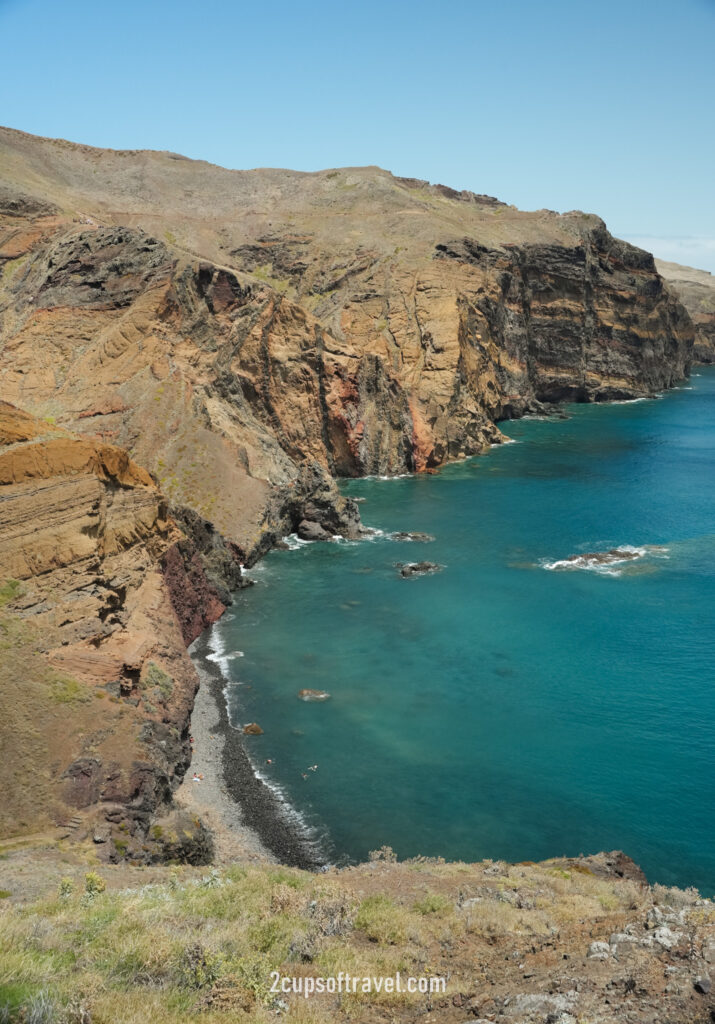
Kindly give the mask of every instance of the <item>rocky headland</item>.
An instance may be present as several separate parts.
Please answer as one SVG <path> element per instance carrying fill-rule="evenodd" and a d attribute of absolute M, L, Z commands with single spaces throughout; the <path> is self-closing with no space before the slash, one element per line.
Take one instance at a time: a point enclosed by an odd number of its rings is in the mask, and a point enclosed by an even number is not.
<path fill-rule="evenodd" d="M 11 781 L 0 827 L 11 836 L 62 825 L 63 834 L 93 839 L 100 855 L 110 860 L 211 859 L 211 839 L 199 821 L 174 807 L 173 795 L 190 764 L 189 724 L 198 678 L 186 648 L 221 615 L 250 565 L 290 531 L 312 540 L 362 536 L 358 505 L 340 495 L 334 477 L 433 471 L 451 460 L 482 453 L 502 439 L 497 422 L 567 401 L 595 402 L 648 396 L 675 384 L 689 373 L 696 336 L 693 320 L 648 253 L 612 237 L 599 217 L 583 213 L 523 212 L 490 197 L 391 175 L 376 166 L 305 173 L 277 170 L 231 171 L 168 153 L 101 150 L 0 128 L 0 574 L 5 657 L 3 748 L 13 752 Z M 399 567 L 404 577 L 439 567 L 423 561 Z"/>
<path fill-rule="evenodd" d="M 672 292 L 678 296 L 689 313 L 695 328 L 695 335 L 693 351 L 693 362 L 710 365 L 715 362 L 715 277 L 709 272 L 665 261 L 655 260 L 656 267 Z"/>

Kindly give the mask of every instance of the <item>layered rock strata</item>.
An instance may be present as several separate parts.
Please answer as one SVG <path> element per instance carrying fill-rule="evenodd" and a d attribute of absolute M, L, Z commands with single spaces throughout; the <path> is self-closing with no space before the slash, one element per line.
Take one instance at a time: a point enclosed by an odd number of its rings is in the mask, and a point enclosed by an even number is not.
<path fill-rule="evenodd" d="M 58 824 L 79 821 L 83 832 L 93 834 L 106 856 L 125 854 L 144 859 L 161 855 L 162 844 L 148 832 L 154 814 L 171 803 L 171 795 L 190 762 L 188 726 L 198 680 L 185 646 L 225 610 L 229 590 L 241 584 L 240 553 L 191 512 L 185 518 L 193 529 L 182 532 L 151 476 L 118 447 L 58 429 L 2 402 L 0 406 L 0 578 L 4 583 L 3 634 L 13 642 L 4 644 L 3 749 L 8 749 L 26 716 L 36 717 L 39 731 L 31 743 L 47 777 L 46 807 L 23 806 L 21 795 L 26 789 L 25 750 L 6 764 L 7 789 L 19 794 L 2 818 L 3 833 L 13 834 L 41 810 Z M 187 857 L 206 855 L 208 847 L 199 827 L 184 824 Z M 30 679 L 22 678 L 23 658 L 31 658 Z M 44 690 L 32 686 L 43 679 Z"/>

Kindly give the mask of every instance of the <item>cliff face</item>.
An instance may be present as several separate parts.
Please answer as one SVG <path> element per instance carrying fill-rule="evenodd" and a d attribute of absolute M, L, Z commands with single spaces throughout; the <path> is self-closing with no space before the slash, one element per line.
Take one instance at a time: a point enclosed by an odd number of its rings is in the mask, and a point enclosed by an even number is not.
<path fill-rule="evenodd" d="M 361 535 L 358 506 L 340 496 L 332 476 L 428 470 L 483 450 L 501 437 L 496 422 L 560 400 L 592 401 L 648 395 L 687 374 L 695 334 L 689 315 L 663 283 L 650 255 L 612 238 L 599 218 L 582 214 L 522 213 L 492 198 L 393 176 L 375 167 L 304 174 L 287 171 L 231 171 L 161 153 L 102 151 L 0 129 L 0 393 L 7 404 L 0 407 L 0 578 L 11 580 L 7 647 L 32 664 L 34 718 L 45 743 L 42 792 L 34 802 L 57 820 L 80 807 L 137 856 L 154 855 L 146 834 L 153 811 L 167 802 L 189 760 L 188 722 L 197 680 L 184 647 L 220 615 L 241 580 L 240 562 L 251 564 L 284 533 L 299 528 L 308 536 Z M 23 718 L 21 676 L 9 670 L 3 685 L 18 713 L 6 721 L 21 771 L 32 727 Z M 32 817 L 19 776 L 12 784 L 19 801 L 2 828 Z M 59 693 L 67 696 L 72 714 L 57 707 Z"/>
<path fill-rule="evenodd" d="M 680 299 L 690 315 L 695 328 L 695 336 L 693 356 L 695 362 L 705 364 L 715 363 L 715 278 L 709 272 L 673 263 L 656 260 L 656 267 L 670 288 Z"/>
<path fill-rule="evenodd" d="M 233 172 L 164 154 L 100 151 L 1 130 L 0 167 L 9 181 L 0 228 L 2 347 L 0 385 L 11 402 L 118 443 L 157 475 L 169 498 L 209 518 L 252 557 L 289 510 L 303 463 L 311 459 L 333 474 L 393 473 L 437 467 L 450 459 L 481 452 L 500 436 L 495 422 L 558 399 L 593 400 L 644 395 L 669 386 L 688 371 L 693 341 L 693 323 L 660 279 L 650 255 L 612 238 L 598 218 L 582 214 L 522 213 L 496 200 L 363 168 L 305 174 L 286 171 Z M 356 510 L 344 510 L 343 526 L 349 533 Z"/>
<path fill-rule="evenodd" d="M 148 473 L 118 447 L 68 433 L 1 402 L 0 407 L 0 577 L 5 605 L 0 623 L 3 639 L 1 743 L 8 756 L 0 832 L 13 835 L 31 827 L 82 819 L 81 829 L 96 834 L 105 855 L 153 856 L 160 851 L 146 834 L 153 814 L 169 801 L 189 762 L 188 722 L 198 680 L 184 646 L 226 608 L 204 565 L 221 556 L 218 572 L 230 563 L 229 585 L 241 583 L 237 553 L 214 536 L 210 545 L 183 533 L 168 513 L 166 502 Z"/>

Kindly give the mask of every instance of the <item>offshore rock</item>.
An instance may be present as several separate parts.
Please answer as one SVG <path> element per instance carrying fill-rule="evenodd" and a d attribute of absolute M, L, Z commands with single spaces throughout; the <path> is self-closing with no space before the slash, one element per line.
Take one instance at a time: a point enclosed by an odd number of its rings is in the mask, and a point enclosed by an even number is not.
<path fill-rule="evenodd" d="M 435 538 L 430 534 L 417 531 L 400 531 L 390 534 L 392 540 L 400 542 L 432 542 Z"/>
<path fill-rule="evenodd" d="M 330 699 L 331 695 L 326 691 L 308 688 L 304 688 L 299 691 L 297 695 L 300 700 L 307 702 L 322 702 Z"/>
<path fill-rule="evenodd" d="M 396 566 L 400 571 L 400 575 L 404 578 L 410 578 L 414 576 L 423 575 L 440 571 L 442 567 L 436 563 L 425 561 L 415 563 L 397 563 Z"/>
<path fill-rule="evenodd" d="M 318 523 L 302 519 L 297 528 L 297 534 L 301 539 L 311 541 L 326 541 L 331 540 L 331 535 Z"/>

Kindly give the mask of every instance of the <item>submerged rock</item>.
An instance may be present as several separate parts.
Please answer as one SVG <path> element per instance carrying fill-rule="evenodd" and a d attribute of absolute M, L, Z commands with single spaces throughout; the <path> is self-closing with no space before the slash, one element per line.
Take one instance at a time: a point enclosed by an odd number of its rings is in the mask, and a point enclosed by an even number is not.
<path fill-rule="evenodd" d="M 572 555 L 566 558 L 550 562 L 542 563 L 544 568 L 555 570 L 589 569 L 599 571 L 626 562 L 631 562 L 642 558 L 650 551 L 663 551 L 668 550 L 625 545 L 603 551 L 595 551 Z"/>
<path fill-rule="evenodd" d="M 330 699 L 331 695 L 329 692 L 322 690 L 308 688 L 304 688 L 299 691 L 297 695 L 300 700 L 308 702 L 321 702 Z"/>
<path fill-rule="evenodd" d="M 435 540 L 434 536 L 427 533 L 416 531 L 397 531 L 390 536 L 392 540 L 400 542 L 430 542 Z"/>
<path fill-rule="evenodd" d="M 253 722 L 248 724 L 243 727 L 243 733 L 247 735 L 261 735 L 265 732 L 257 723 Z"/>
<path fill-rule="evenodd" d="M 409 578 L 413 576 L 428 574 L 440 571 L 443 568 L 439 564 L 427 561 L 422 561 L 417 563 L 396 563 L 396 568 L 400 570 L 400 575 L 404 578 Z"/>

